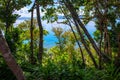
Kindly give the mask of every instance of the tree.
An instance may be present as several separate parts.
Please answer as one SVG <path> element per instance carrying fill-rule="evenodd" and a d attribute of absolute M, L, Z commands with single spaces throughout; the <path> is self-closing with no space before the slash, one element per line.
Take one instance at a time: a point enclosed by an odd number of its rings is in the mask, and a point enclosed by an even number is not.
<path fill-rule="evenodd" d="M 117 50 L 117 54 L 119 54 L 119 50 L 118 48 L 119 44 L 118 40 L 119 42 L 118 36 L 119 38 L 118 34 L 120 33 L 116 30 L 118 29 L 118 24 L 116 20 L 119 18 L 119 11 L 120 13 L 119 6 L 120 8 L 119 4 L 120 4 L 118 0 L 114 1 L 114 0 L 105 1 L 107 0 L 91 0 L 91 2 L 89 3 L 86 2 L 85 10 L 86 14 L 85 14 L 88 18 L 89 16 L 92 21 L 95 17 L 95 21 L 97 30 L 95 33 L 99 33 L 98 32 L 100 33 L 96 36 L 95 36 L 98 40 L 100 51 L 105 53 L 106 54 L 110 57 L 112 58 L 114 54 L 111 53 L 114 52 L 116 53 Z M 89 12 L 92 12 L 92 14 L 91 16 Z M 85 0 L 88 1 L 90 0 Z"/>
<path fill-rule="evenodd" d="M 34 3 L 31 10 L 31 24 L 30 28 L 31 40 L 30 46 L 31 52 L 31 63 L 34 64 L 35 64 L 34 57 L 34 51 L 32 50 L 34 50 L 33 46 L 34 48 L 33 43 L 33 29 L 34 31 L 33 23 L 33 19 L 34 15 L 33 15 L 35 3 Z"/>
<path fill-rule="evenodd" d="M 82 57 L 83 65 L 85 68 L 85 61 L 82 48 L 77 37 L 73 27 L 72 24 L 70 17 L 71 16 L 68 16 L 67 12 L 68 13 L 66 9 L 64 8 L 62 7 L 64 6 L 60 7 L 61 11 L 64 15 L 66 19 L 67 20 L 62 22 L 62 23 L 68 25 L 70 27 L 75 39 L 77 43 Z M 62 10 L 62 8 L 63 8 L 63 9 Z"/>
<path fill-rule="evenodd" d="M 36 63 L 35 54 L 37 52 L 35 52 L 38 47 L 39 46 L 35 46 L 38 44 L 39 37 L 38 39 L 39 35 L 39 34 L 38 30 L 39 32 L 37 24 L 37 20 L 33 18 L 30 22 L 30 20 L 27 20 L 19 24 L 17 27 L 18 28 L 22 31 L 20 35 L 21 36 L 20 40 L 24 43 L 21 45 L 24 45 L 25 46 L 27 43 L 30 48 L 29 47 L 30 52 L 29 50 L 30 54 L 28 54 L 29 56 L 29 60 L 31 64 L 35 64 Z M 26 41 L 26 44 L 24 42 Z M 31 23 L 32 20 L 32 25 Z"/>
<path fill-rule="evenodd" d="M 23 0 L 25 1 L 17 0 L 0 0 L 0 15 L 1 13 L 0 17 L 0 21 L 1 21 L 5 24 L 6 28 L 5 36 L 7 34 L 8 30 L 11 26 L 12 29 L 12 25 L 16 20 L 19 16 L 18 14 L 12 14 L 16 11 L 14 10 L 19 10 L 23 7 L 31 3 L 31 1 L 29 0 Z M 7 64 L 10 68 L 18 80 L 25 80 L 23 73 L 21 69 L 17 64 L 12 55 L 10 49 L 7 44 L 6 40 L 4 39 L 1 30 L 0 33 L 0 41 L 1 39 L 0 44 L 0 51 L 2 54 L 2 55 L 4 58 Z"/>
<path fill-rule="evenodd" d="M 37 20 L 39 28 L 39 48 L 38 59 L 40 64 L 42 64 L 42 55 L 44 51 L 43 50 L 43 28 L 41 20 L 40 9 L 39 10 L 40 5 L 39 7 L 39 2 L 37 0 L 35 1 L 36 5 L 36 11 L 37 15 L 36 13 L 37 17 Z"/>
<path fill-rule="evenodd" d="M 22 69 L 20 68 L 13 57 L 11 52 L 8 46 L 6 41 L 3 36 L 1 30 L 0 31 L 0 53 L 2 53 L 2 55 L 6 62 L 9 67 L 14 74 L 16 76 L 17 80 L 25 80 L 25 77 L 24 77 Z"/>
<path fill-rule="evenodd" d="M 56 38 L 57 36 L 58 42 L 55 42 L 58 44 L 60 53 L 62 53 L 64 48 L 65 41 L 64 38 L 62 38 L 63 29 L 59 27 L 55 27 L 51 30 L 55 33 Z"/>
<path fill-rule="evenodd" d="M 6 33 L 8 30 L 16 20 L 19 16 L 18 14 L 14 14 L 15 11 L 18 10 L 19 10 L 24 7 L 30 4 L 31 2 L 31 0 L 23 0 L 25 1 L 21 0 L 1 0 L 0 3 L 1 7 L 0 5 L 0 12 L 1 16 L 0 14 L 0 19 L 4 24 L 5 22 L 6 29 Z"/>

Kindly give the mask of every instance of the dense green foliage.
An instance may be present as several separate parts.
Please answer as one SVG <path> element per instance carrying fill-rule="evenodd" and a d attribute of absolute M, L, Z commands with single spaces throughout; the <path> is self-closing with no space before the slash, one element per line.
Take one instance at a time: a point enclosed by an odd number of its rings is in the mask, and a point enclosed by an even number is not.
<path fill-rule="evenodd" d="M 44 48 L 44 52 L 42 54 L 42 64 L 39 63 L 38 55 L 39 51 L 39 45 L 40 41 L 39 40 L 40 34 L 37 20 L 35 19 L 34 18 L 32 23 L 31 20 L 27 20 L 23 22 L 16 26 L 13 26 L 13 24 L 17 19 L 20 15 L 12 13 L 16 10 L 20 10 L 21 8 L 26 6 L 30 4 L 32 2 L 29 0 L 0 0 L 0 29 L 3 33 L 9 47 L 17 63 L 19 64 L 23 71 L 26 78 L 26 80 L 120 80 L 120 19 L 120 14 L 119 16 L 120 10 L 120 4 L 119 0 L 64 0 L 60 0 L 56 1 L 52 0 L 35 0 L 35 3 L 31 9 L 29 11 L 31 12 L 34 8 L 35 10 L 36 6 L 34 6 L 39 4 L 41 10 L 45 15 L 41 18 L 39 19 L 43 19 L 41 21 L 45 20 L 49 23 L 57 22 L 62 24 L 67 25 L 71 28 L 67 30 L 62 29 L 64 28 L 54 26 L 52 30 L 54 33 L 54 35 L 57 39 L 56 45 L 50 48 Z M 0 54 L 0 80 L 16 80 L 16 79 L 14 75 L 6 63 L 2 56 L 4 55 Z M 93 35 L 93 39 L 89 33 L 87 35 L 87 30 L 84 30 L 86 24 L 91 21 L 94 21 L 95 23 L 96 30 Z M 63 22 L 59 22 L 59 18 L 58 13 L 64 15 L 63 18 L 64 18 Z M 47 30 L 43 30 L 43 35 L 45 36 L 50 34 Z M 81 20 L 78 15 L 81 15 L 81 9 L 84 13 L 82 14 L 83 18 Z M 33 39 L 33 47 L 31 47 L 31 42 Z M 33 49 L 33 54 L 31 54 L 31 49 Z M 95 50 L 98 50 L 99 54 L 95 54 L 98 52 Z M 31 39 L 31 32 L 33 36 L 32 37 Z M 31 60 L 33 60 L 33 63 L 31 63 Z M 30 25 L 33 24 L 32 26 Z M 32 30 L 33 32 L 30 31 Z"/>
<path fill-rule="evenodd" d="M 0 12 L 1 16 L 0 14 L 0 19 L 4 24 L 5 22 L 6 27 L 8 27 L 12 26 L 13 22 L 14 24 L 16 20 L 19 16 L 18 14 L 12 14 L 16 11 L 14 10 L 19 10 L 25 6 L 29 5 L 31 2 L 30 0 L 23 0 L 25 1 L 17 0 L 0 0 L 0 6 L 1 4 L 0 8 Z M 19 5 L 18 6 L 18 4 L 19 4 Z"/>

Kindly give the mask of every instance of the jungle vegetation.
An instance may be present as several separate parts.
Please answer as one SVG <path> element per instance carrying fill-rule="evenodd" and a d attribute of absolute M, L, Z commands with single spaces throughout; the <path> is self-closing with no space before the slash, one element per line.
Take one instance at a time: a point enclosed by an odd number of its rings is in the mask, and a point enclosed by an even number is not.
<path fill-rule="evenodd" d="M 0 0 L 0 80 L 120 80 L 120 0 L 31 0 Z M 49 34 L 48 30 L 44 30 L 44 27 L 42 23 L 45 19 L 48 23 L 52 23 L 56 22 L 59 24 L 63 24 L 69 26 L 69 29 L 65 31 L 63 28 L 54 26 L 52 30 L 54 33 L 54 35 L 57 39 L 56 45 L 50 48 L 44 48 L 44 36 Z M 21 10 L 20 9 L 29 5 L 32 4 L 31 8 L 28 10 L 31 15 L 31 19 L 25 21 L 16 26 L 13 25 L 20 16 L 21 15 L 13 13 L 17 10 Z M 91 35 L 89 31 L 86 29 L 86 25 L 91 21 L 95 22 L 96 31 Z M 64 19 L 62 22 L 59 22 L 59 14 L 63 15 Z M 35 15 L 33 14 L 36 10 L 36 18 L 34 17 Z M 40 15 L 44 12 L 44 16 Z"/>

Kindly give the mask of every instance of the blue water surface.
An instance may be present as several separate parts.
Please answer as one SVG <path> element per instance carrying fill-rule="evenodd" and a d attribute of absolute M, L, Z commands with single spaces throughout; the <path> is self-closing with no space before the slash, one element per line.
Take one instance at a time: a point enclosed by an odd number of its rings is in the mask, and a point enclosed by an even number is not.
<path fill-rule="evenodd" d="M 46 48 L 50 48 L 54 46 L 55 46 L 56 42 L 57 42 L 57 38 L 55 37 L 53 32 L 52 29 L 54 27 L 60 27 L 64 29 L 62 30 L 66 30 L 70 29 L 69 26 L 61 24 L 57 24 L 56 22 L 54 23 L 47 23 L 47 21 L 42 21 L 42 25 L 45 27 L 43 28 L 49 32 L 50 33 L 46 36 L 44 36 L 44 47 Z M 92 21 L 90 21 L 86 26 L 87 29 L 91 35 L 92 36 L 93 36 L 93 32 L 96 30 L 95 25 L 96 24 Z M 20 18 L 16 21 L 15 25 L 17 25 L 25 20 L 31 19 L 29 18 Z M 63 21 L 63 19 L 59 19 L 59 21 Z"/>

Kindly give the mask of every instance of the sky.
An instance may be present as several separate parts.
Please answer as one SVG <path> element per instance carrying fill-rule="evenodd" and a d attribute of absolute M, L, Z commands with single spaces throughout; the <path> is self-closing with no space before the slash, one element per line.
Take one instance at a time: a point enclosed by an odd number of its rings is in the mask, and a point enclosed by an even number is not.
<path fill-rule="evenodd" d="M 32 7 L 32 6 L 34 2 L 34 0 L 30 0 L 32 1 L 31 5 L 25 7 L 20 9 L 19 11 L 16 11 L 13 13 L 21 15 L 20 16 L 20 18 L 18 18 L 14 25 L 17 25 L 25 20 L 29 18 L 30 20 L 31 14 L 31 13 L 27 11 Z M 36 16 L 36 10 L 34 10 L 34 14 L 33 14 L 35 18 Z M 89 25 L 94 24 L 94 22 L 91 23 L 86 26 L 91 26 Z M 47 26 L 45 21 L 43 21 L 44 25 Z M 45 13 L 41 12 L 41 16 L 45 15 L 43 14 Z M 55 23 L 51 24 L 52 26 L 57 24 Z M 94 29 L 93 28 L 92 26 L 90 30 Z M 81 12 L 80 10 L 81 14 L 83 14 L 82 10 Z M 61 15 L 63 14 L 59 14 L 57 15 Z M 60 26 L 60 25 L 61 24 L 57 25 Z M 19 19 L 22 18 L 24 19 Z M 50 25 L 49 23 L 48 25 Z"/>
<path fill-rule="evenodd" d="M 16 14 L 19 14 L 20 16 L 20 18 L 18 18 L 14 25 L 16 26 L 17 25 L 25 20 L 29 18 L 30 20 L 31 15 L 32 14 L 27 11 L 31 8 L 32 5 L 33 5 L 33 1 L 35 0 L 32 0 L 32 4 L 30 5 L 23 8 L 18 11 L 13 12 Z M 44 29 L 51 30 L 53 26 L 54 27 L 55 26 L 56 27 L 60 27 L 61 26 L 66 29 L 68 29 L 68 25 L 67 27 L 61 24 L 53 23 L 52 24 L 48 23 L 46 22 L 48 21 L 42 21 L 42 23 L 44 27 Z M 95 26 L 95 23 L 92 21 L 90 21 L 86 26 L 89 32 L 94 32 L 96 30 L 94 26 Z M 34 9 L 34 17 L 36 17 L 36 12 Z M 43 14 L 45 13 L 41 12 L 41 16 L 45 15 Z M 61 21 L 60 19 L 59 21 Z M 60 15 L 60 14 L 59 13 L 59 15 Z M 20 19 L 21 18 L 23 19 Z"/>
<path fill-rule="evenodd" d="M 70 29 L 69 26 L 61 24 L 58 24 L 55 22 L 51 24 L 52 23 L 47 23 L 47 21 L 42 21 L 42 24 L 45 30 L 47 30 L 49 33 L 49 35 L 45 36 L 44 39 L 44 44 L 45 42 L 44 46 L 48 48 L 49 48 L 55 45 L 55 42 L 57 42 L 57 39 L 55 37 L 53 31 L 52 33 L 52 28 L 55 27 L 61 27 L 65 30 Z M 31 6 L 34 4 L 30 4 L 32 5 L 23 8 L 18 11 L 13 12 L 16 14 L 19 14 L 20 16 L 20 18 L 18 18 L 14 25 L 16 26 L 25 20 L 26 20 L 30 19 L 31 15 L 32 14 L 27 11 L 31 8 Z M 93 26 L 95 26 L 95 23 L 92 21 L 90 21 L 86 26 L 86 27 L 90 34 L 94 34 L 92 33 L 97 29 Z M 34 17 L 36 17 L 36 12 L 34 9 Z M 59 23 L 60 22 L 64 19 L 59 19 Z M 45 15 L 43 14 L 45 13 L 41 13 L 41 16 Z"/>

